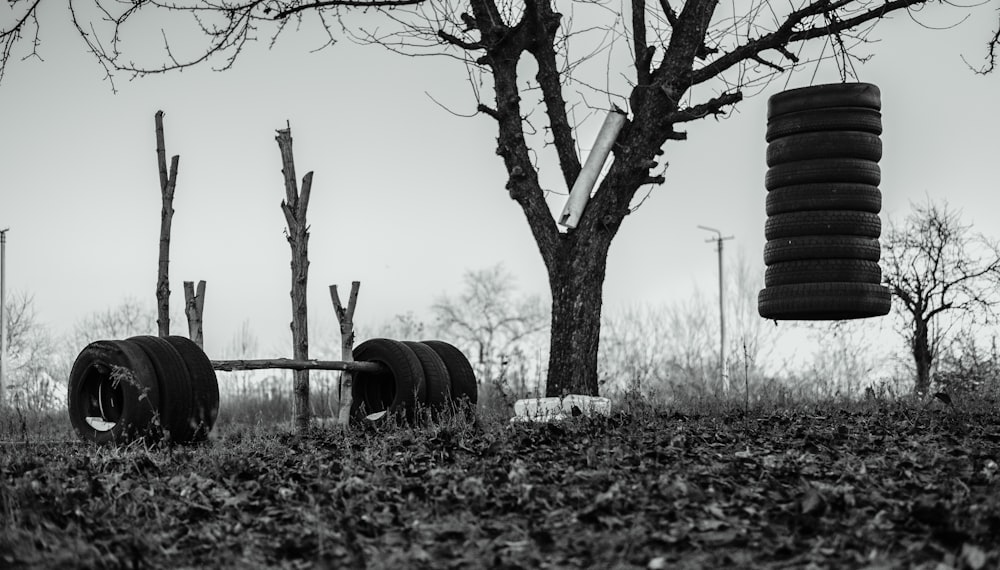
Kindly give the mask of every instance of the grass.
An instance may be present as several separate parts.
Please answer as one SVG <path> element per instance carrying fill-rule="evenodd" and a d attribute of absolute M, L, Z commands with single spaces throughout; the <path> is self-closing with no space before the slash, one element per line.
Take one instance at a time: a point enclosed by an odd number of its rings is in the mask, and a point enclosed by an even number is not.
<path fill-rule="evenodd" d="M 288 568 L 311 567 L 362 568 L 698 568 L 743 567 L 993 568 L 1000 565 L 1000 468 L 1000 414 L 995 397 L 895 398 L 874 394 L 864 400 L 757 401 L 702 398 L 668 404 L 632 394 L 617 396 L 611 418 L 578 418 L 556 424 L 509 424 L 507 402 L 498 396 L 470 422 L 460 415 L 417 428 L 315 429 L 306 434 L 291 433 L 288 411 L 252 416 L 253 403 L 225 407 L 210 441 L 200 446 L 98 448 L 75 441 L 64 413 L 3 414 L 0 425 L 0 567 L 9 568 Z"/>

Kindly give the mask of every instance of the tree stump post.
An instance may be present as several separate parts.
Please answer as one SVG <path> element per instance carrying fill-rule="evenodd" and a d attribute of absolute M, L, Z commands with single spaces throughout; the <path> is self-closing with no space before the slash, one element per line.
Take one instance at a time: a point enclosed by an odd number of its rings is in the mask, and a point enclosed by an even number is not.
<path fill-rule="evenodd" d="M 174 212 L 172 205 L 179 161 L 179 155 L 174 155 L 171 160 L 169 173 L 167 167 L 163 123 L 163 110 L 155 112 L 156 153 L 158 162 L 162 202 L 159 250 L 158 278 L 156 292 L 158 316 L 157 320 L 159 337 L 169 336 L 169 298 L 170 292 L 168 275 L 169 263 L 169 248 L 172 216 Z"/>
<path fill-rule="evenodd" d="M 293 155 L 290 125 L 285 129 L 278 130 L 276 138 L 282 158 L 282 172 L 284 176 L 286 199 L 282 201 L 281 208 L 287 223 L 286 237 L 291 249 L 291 282 L 292 320 L 291 325 L 294 359 L 301 360 L 308 360 L 307 297 L 308 257 L 308 230 L 306 215 L 311 188 L 313 172 L 309 172 L 303 177 L 301 192 L 297 188 Z M 304 431 L 308 428 L 310 418 L 309 395 L 309 370 L 296 370 L 294 374 L 294 420 L 297 431 Z"/>
<path fill-rule="evenodd" d="M 188 322 L 189 338 L 204 350 L 203 343 L 203 315 L 206 281 L 200 280 L 197 287 L 196 293 L 193 281 L 184 281 L 185 305 L 185 314 Z"/>
<path fill-rule="evenodd" d="M 347 308 L 345 309 L 341 302 L 336 285 L 330 285 L 330 294 L 339 323 L 340 328 L 342 353 L 341 358 L 343 362 L 353 362 L 353 346 L 355 337 L 353 319 L 360 285 L 360 281 L 353 280 Z M 350 409 L 353 403 L 352 390 L 355 371 L 351 370 L 344 370 L 341 374 L 338 389 L 338 398 L 340 404 L 337 423 L 344 426 L 348 425 L 350 417 Z"/>

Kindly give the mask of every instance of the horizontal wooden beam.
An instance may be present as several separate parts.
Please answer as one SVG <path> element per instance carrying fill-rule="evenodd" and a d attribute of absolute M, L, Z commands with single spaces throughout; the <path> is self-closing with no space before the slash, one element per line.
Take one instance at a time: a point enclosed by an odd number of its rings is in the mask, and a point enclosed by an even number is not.
<path fill-rule="evenodd" d="M 360 372 L 379 373 L 387 370 L 381 363 L 363 361 L 355 362 L 312 360 L 302 360 L 282 358 L 276 359 L 224 360 L 212 360 L 211 363 L 214 370 L 225 371 L 272 369 L 309 370 L 346 370 Z"/>

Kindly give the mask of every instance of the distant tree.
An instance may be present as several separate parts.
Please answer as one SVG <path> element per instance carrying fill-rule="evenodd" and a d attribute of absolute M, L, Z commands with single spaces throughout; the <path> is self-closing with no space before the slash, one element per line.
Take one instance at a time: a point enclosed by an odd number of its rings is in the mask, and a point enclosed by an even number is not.
<path fill-rule="evenodd" d="M 65 401 L 65 379 L 60 377 L 64 368 L 54 340 L 48 328 L 38 320 L 34 307 L 33 297 L 25 293 L 11 294 L 6 305 L 7 317 L 7 326 L 5 330 L 7 357 L 2 395 L 7 403 L 22 409 L 34 411 L 52 409 Z M 0 408 L 5 403 L 0 400 Z"/>
<path fill-rule="evenodd" d="M 893 306 L 905 323 L 903 334 L 909 345 L 916 371 L 915 391 L 923 394 L 930 388 L 932 367 L 951 328 L 958 322 L 994 322 L 1000 297 L 1000 244 L 981 234 L 971 232 L 971 226 L 962 223 L 959 213 L 949 209 L 946 203 L 939 204 L 929 201 L 925 204 L 912 206 L 912 211 L 902 225 L 891 222 L 883 236 L 883 279 L 897 301 Z"/>
<path fill-rule="evenodd" d="M 466 352 L 474 366 L 480 380 L 495 378 L 500 368 L 507 365 L 514 355 L 522 360 L 530 355 L 535 344 L 540 341 L 539 334 L 548 329 L 549 317 L 539 295 L 518 295 L 514 277 L 501 263 L 489 268 L 465 272 L 463 291 L 456 295 L 444 295 L 438 298 L 431 307 L 438 336 L 455 344 Z"/>
<path fill-rule="evenodd" d="M 355 36 L 405 54 L 440 54 L 456 59 L 470 74 L 476 112 L 496 124 L 496 149 L 506 171 L 505 190 L 522 211 L 549 276 L 552 315 L 546 393 L 598 393 L 598 355 L 604 282 L 609 249 L 626 217 L 639 206 L 643 192 L 666 182 L 663 148 L 667 142 L 685 140 L 684 123 L 725 115 L 748 94 L 759 93 L 777 76 L 807 69 L 825 59 L 833 62 L 846 80 L 876 24 L 894 12 L 916 11 L 931 3 L 927 0 L 824 0 L 719 2 L 715 0 L 600 2 L 571 2 L 558 5 L 552 0 L 412 0 L 357 2 L 350 0 L 153 0 L 106 7 L 99 1 L 89 21 L 72 2 L 70 11 L 82 38 L 109 74 L 116 70 L 136 75 L 161 72 L 212 61 L 228 69 L 260 25 L 269 24 L 273 39 L 307 12 L 316 15 L 332 44 L 335 26 L 352 25 L 336 11 L 346 6 L 379 7 L 415 3 L 413 9 L 388 12 L 394 28 L 355 32 Z M 546 198 L 551 191 L 573 189 L 582 171 L 578 128 L 585 119 L 618 106 L 629 115 L 614 145 L 614 158 L 572 230 L 559 229 Z M 128 38 L 148 45 L 149 30 L 128 32 L 128 23 L 149 10 L 192 19 L 196 35 L 208 45 L 182 50 L 163 31 L 164 50 L 160 64 L 135 64 L 125 48 Z M 37 1 L 27 3 L 0 36 L 4 64 L 28 23 L 34 23 L 33 51 L 38 46 Z M 986 71 L 993 70 L 1000 31 L 989 40 Z M 543 164 L 555 174 L 551 183 L 542 176 Z M 628 53 L 628 60 L 613 60 L 611 53 Z"/>
<path fill-rule="evenodd" d="M 79 352 L 88 344 L 96 340 L 119 340 L 138 335 L 156 335 L 158 330 L 156 308 L 145 304 L 133 298 L 126 298 L 117 305 L 109 307 L 103 310 L 93 312 L 79 320 L 74 327 L 68 342 Z"/>

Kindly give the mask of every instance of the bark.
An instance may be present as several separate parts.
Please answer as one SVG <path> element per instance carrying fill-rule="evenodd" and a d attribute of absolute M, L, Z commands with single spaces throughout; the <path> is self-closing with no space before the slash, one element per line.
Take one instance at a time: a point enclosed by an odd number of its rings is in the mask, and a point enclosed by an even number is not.
<path fill-rule="evenodd" d="M 172 204 L 176 182 L 177 170 L 179 162 L 179 154 L 172 157 L 169 172 L 167 168 L 163 124 L 163 111 L 157 111 L 155 115 L 155 122 L 156 148 L 159 172 L 162 202 L 161 215 L 161 226 L 159 248 L 158 279 L 156 289 L 158 316 L 158 333 L 161 338 L 169 335 L 169 250 L 172 216 L 174 212 Z"/>
<path fill-rule="evenodd" d="M 281 205 L 288 227 L 286 236 L 291 250 L 291 282 L 292 320 L 291 325 L 294 358 L 299 361 L 308 359 L 307 281 L 308 277 L 308 228 L 306 218 L 313 172 L 309 172 L 304 176 L 300 193 L 297 188 L 292 149 L 292 140 L 290 128 L 279 130 L 276 138 L 282 158 L 286 195 L 286 200 L 282 201 Z M 294 379 L 295 426 L 300 432 L 308 428 L 310 416 L 309 395 L 309 377 L 308 368 L 295 370 Z"/>
<path fill-rule="evenodd" d="M 915 320 L 914 335 L 912 339 L 911 347 L 917 376 L 915 387 L 915 391 L 919 394 L 925 394 L 930 390 L 931 376 L 931 368 L 933 361 L 933 355 L 930 348 L 929 333 L 929 322 L 918 317 Z"/>
<path fill-rule="evenodd" d="M 604 284 L 607 254 L 613 234 L 605 231 L 595 235 L 593 239 L 579 239 L 577 234 L 564 237 L 565 253 L 559 257 L 566 260 L 550 268 L 550 286 L 552 294 L 552 313 L 550 351 L 546 389 L 546 396 L 562 396 L 568 394 L 598 395 L 599 387 L 597 373 L 597 366 Z"/>

